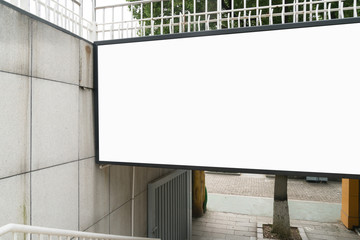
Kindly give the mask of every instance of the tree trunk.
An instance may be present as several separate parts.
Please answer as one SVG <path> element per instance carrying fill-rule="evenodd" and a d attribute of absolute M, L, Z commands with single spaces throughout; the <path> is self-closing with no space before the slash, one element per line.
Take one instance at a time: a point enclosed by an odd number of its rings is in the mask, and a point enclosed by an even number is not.
<path fill-rule="evenodd" d="M 273 226 L 272 230 L 273 232 L 278 234 L 279 236 L 280 237 L 284 239 L 289 238 L 290 234 L 290 223 L 288 203 L 287 194 L 287 176 L 281 175 L 276 175 L 275 180 L 274 202 L 273 217 Z"/>
<path fill-rule="evenodd" d="M 192 173 L 192 185 L 193 183 L 192 190 L 192 211 L 193 217 L 197 217 L 196 218 L 200 217 L 204 214 L 204 210 L 205 190 L 205 172 L 203 171 L 197 170 L 193 170 Z"/>

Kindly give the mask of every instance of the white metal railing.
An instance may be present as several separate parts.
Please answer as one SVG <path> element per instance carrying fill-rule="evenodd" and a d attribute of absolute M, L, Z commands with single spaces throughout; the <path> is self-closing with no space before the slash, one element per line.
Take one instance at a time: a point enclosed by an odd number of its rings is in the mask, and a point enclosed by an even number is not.
<path fill-rule="evenodd" d="M 20 8 L 46 20 L 67 30 L 86 39 L 93 41 L 96 40 L 95 37 L 96 25 L 93 17 L 91 21 L 84 18 L 83 15 L 84 8 L 83 7 L 83 0 L 5 0 Z"/>
<path fill-rule="evenodd" d="M 360 0 L 142 0 L 138 0 L 107 6 L 99 6 L 95 7 L 94 0 L 5 0 L 78 35 L 91 41 L 136 37 L 140 36 L 187 32 L 229 28 L 235 28 L 312 21 L 318 21 L 330 19 L 338 19 L 350 17 L 358 17 L 360 13 Z M 91 20 L 84 18 L 84 1 L 92 3 L 91 9 L 85 9 L 91 12 Z"/>
<path fill-rule="evenodd" d="M 148 238 L 136 237 L 122 236 L 103 234 L 92 233 L 76 231 L 58 229 L 32 226 L 16 224 L 8 224 L 0 228 L 0 240 L 4 235 L 10 234 L 10 239 L 15 240 L 21 239 L 28 240 L 32 239 L 33 240 L 74 240 L 72 239 L 79 240 L 139 240 L 154 240 L 157 238 Z"/>
<path fill-rule="evenodd" d="M 269 0 L 265 1 L 259 0 L 229 0 L 231 6 L 223 6 L 223 0 L 145 0 L 107 6 L 97 7 L 95 9 L 97 24 L 97 40 L 104 40 L 118 38 L 125 38 L 149 35 L 157 35 L 169 33 L 200 31 L 204 30 L 245 27 L 289 23 L 335 19 L 359 16 L 360 0 Z"/>

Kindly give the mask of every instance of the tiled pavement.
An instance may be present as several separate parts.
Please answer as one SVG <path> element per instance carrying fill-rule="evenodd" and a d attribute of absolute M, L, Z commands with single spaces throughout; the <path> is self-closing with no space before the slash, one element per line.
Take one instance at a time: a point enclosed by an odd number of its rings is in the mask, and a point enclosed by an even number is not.
<path fill-rule="evenodd" d="M 274 189 L 274 177 L 267 177 L 261 174 L 244 174 L 238 175 L 220 174 L 206 173 L 206 186 L 209 193 L 214 193 L 245 196 L 260 197 L 265 197 L 272 198 Z M 305 182 L 305 179 L 288 179 L 288 198 L 292 200 L 318 201 L 332 203 L 341 203 L 341 182 L 331 181 L 324 183 Z"/>
<path fill-rule="evenodd" d="M 202 217 L 197 219 L 193 219 L 193 240 L 213 240 L 217 239 L 236 240 L 250 240 L 263 239 L 261 225 L 272 222 L 271 217 L 264 217 L 245 215 L 233 213 L 213 212 L 208 212 Z M 232 195 L 259 197 L 273 197 L 274 182 L 274 178 L 268 177 L 264 175 L 243 174 L 239 175 L 227 175 L 206 173 L 206 185 L 209 193 L 216 193 Z M 303 179 L 288 179 L 288 199 L 320 202 L 335 203 L 341 203 L 341 182 L 315 183 L 307 182 Z M 343 240 L 360 239 L 360 236 L 353 231 L 346 229 L 342 223 L 325 223 L 297 220 L 291 220 L 291 225 L 298 227 L 303 240 Z"/>
<path fill-rule="evenodd" d="M 199 240 L 251 240 L 264 239 L 262 235 L 262 224 L 267 224 L 272 222 L 272 219 L 267 217 L 261 217 L 237 214 L 232 213 L 212 212 L 208 211 L 202 218 L 193 219 L 192 232 L 192 240 Z M 305 221 L 292 220 L 290 225 L 298 227 L 303 240 L 351 240 L 355 239 L 359 240 L 360 236 L 353 231 L 348 230 L 340 223 L 324 223 Z"/>

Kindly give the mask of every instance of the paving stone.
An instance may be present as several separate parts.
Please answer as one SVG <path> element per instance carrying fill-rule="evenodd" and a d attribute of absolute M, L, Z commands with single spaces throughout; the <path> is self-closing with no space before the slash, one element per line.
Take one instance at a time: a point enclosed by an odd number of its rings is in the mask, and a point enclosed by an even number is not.
<path fill-rule="evenodd" d="M 202 222 L 196 221 L 196 223 L 193 219 L 192 226 L 204 226 L 208 223 L 205 222 Z"/>
<path fill-rule="evenodd" d="M 324 235 L 314 234 L 307 234 L 307 236 L 308 236 L 310 240 L 337 240 L 337 238 L 333 236 Z"/>
<path fill-rule="evenodd" d="M 236 225 L 237 226 L 241 226 L 256 227 L 257 226 L 256 223 L 252 223 L 248 222 L 250 223 L 242 222 L 236 222 L 235 226 Z"/>
<path fill-rule="evenodd" d="M 234 234 L 234 230 L 223 228 L 215 227 L 199 226 L 193 226 L 193 230 L 204 232 L 218 233 L 229 234 Z"/>
<path fill-rule="evenodd" d="M 242 224 L 241 222 L 237 222 L 228 220 L 219 220 L 217 218 L 215 222 L 218 223 L 232 225 Z M 243 224 L 247 224 L 248 223 L 243 223 Z"/>
<path fill-rule="evenodd" d="M 232 229 L 242 231 L 248 231 L 249 227 L 243 226 L 228 226 L 227 225 L 228 229 Z"/>
<path fill-rule="evenodd" d="M 341 240 L 359 240 L 360 238 L 360 236 L 354 236 L 350 238 L 346 237 L 339 237 L 336 239 Z"/>
<path fill-rule="evenodd" d="M 214 228 L 229 229 L 233 229 L 235 228 L 231 228 L 235 226 L 229 226 L 225 224 L 210 223 L 206 223 L 206 227 L 209 228 Z"/>
<path fill-rule="evenodd" d="M 203 234 L 203 232 L 201 231 L 196 230 L 193 226 L 192 232 L 192 236 L 202 236 Z"/>
<path fill-rule="evenodd" d="M 246 236 L 250 237 L 253 236 L 255 237 L 257 235 L 256 232 L 242 231 L 235 231 L 235 235 L 240 236 Z"/>
<path fill-rule="evenodd" d="M 302 239 L 303 240 L 309 240 L 305 232 L 304 228 L 300 227 L 298 227 L 299 233 Z"/>
<path fill-rule="evenodd" d="M 300 220 L 299 223 L 301 225 L 316 226 L 321 226 L 323 228 L 325 226 L 332 226 L 332 224 L 330 223 L 326 223 L 318 222 L 310 221 Z"/>
<path fill-rule="evenodd" d="M 272 224 L 272 218 L 268 217 L 257 217 L 256 220 L 256 222 L 260 223 L 259 222 L 263 224 Z"/>
<path fill-rule="evenodd" d="M 249 223 L 250 222 L 250 218 L 241 218 L 235 217 L 231 217 L 227 220 L 238 222 L 245 222 Z"/>
<path fill-rule="evenodd" d="M 252 174 L 230 175 L 206 173 L 206 180 L 205 178 L 208 193 L 218 193 L 232 195 L 250 196 L 259 197 L 266 197 L 273 198 L 274 182 L 274 178 L 270 178 L 259 174 Z M 288 198 L 292 200 L 296 200 L 317 201 L 333 203 L 341 203 L 341 182 L 333 181 L 329 181 L 326 183 L 316 183 L 306 182 L 305 179 L 288 179 Z"/>
<path fill-rule="evenodd" d="M 212 228 L 211 231 L 208 232 L 221 233 L 225 234 L 229 235 L 227 234 L 233 235 L 235 231 L 230 229 L 224 229 L 216 228 Z"/>
<path fill-rule="evenodd" d="M 324 234 L 328 236 L 332 236 L 345 237 L 351 237 L 353 236 L 353 232 L 346 232 L 348 231 L 341 232 L 333 230 L 325 231 L 327 230 L 311 230 L 309 231 L 308 229 L 307 233 L 311 234 L 315 234 L 324 235 Z"/>
<path fill-rule="evenodd" d="M 226 234 L 219 233 L 203 232 L 203 236 L 208 237 L 216 238 L 221 239 L 226 239 L 227 234 L 226 236 Z"/>
<path fill-rule="evenodd" d="M 216 223 L 217 219 L 205 218 L 200 218 L 196 220 L 199 222 L 212 223 Z"/>
<path fill-rule="evenodd" d="M 193 219 L 193 239 L 205 239 L 209 240 L 222 239 L 229 240 L 233 239 L 235 240 L 240 239 L 253 240 L 257 239 L 266 240 L 271 240 L 263 237 L 263 232 L 262 225 L 270 222 L 271 218 L 265 217 L 258 217 L 240 214 L 233 214 L 214 212 L 207 212 L 203 218 Z M 301 235 L 303 240 L 360 240 L 360 237 L 353 231 L 346 229 L 342 223 L 324 223 L 309 221 L 291 221 L 291 226 L 297 226 Z M 242 219 L 239 221 L 224 220 L 229 219 Z M 225 230 L 232 230 L 229 232 Z"/>
<path fill-rule="evenodd" d="M 192 240 L 208 240 L 208 238 L 206 237 L 196 236 L 192 236 Z"/>
<path fill-rule="evenodd" d="M 226 240 L 250 240 L 251 238 L 252 237 L 244 236 L 237 236 L 233 235 L 235 236 L 228 235 L 227 237 L 226 235 Z"/>

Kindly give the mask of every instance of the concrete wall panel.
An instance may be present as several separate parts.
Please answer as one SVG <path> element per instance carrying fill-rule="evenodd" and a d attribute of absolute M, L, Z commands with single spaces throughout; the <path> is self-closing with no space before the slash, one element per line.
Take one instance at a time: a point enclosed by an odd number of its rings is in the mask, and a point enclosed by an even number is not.
<path fill-rule="evenodd" d="M 173 169 L 163 168 L 161 168 L 160 171 L 160 176 L 164 176 L 172 172 L 173 171 L 175 171 Z"/>
<path fill-rule="evenodd" d="M 79 120 L 79 158 L 82 159 L 91 157 L 95 157 L 94 130 L 94 116 L 93 99 L 94 95 L 92 90 L 84 88 L 80 88 L 79 97 L 79 113 L 80 111 Z"/>
<path fill-rule="evenodd" d="M 160 169 L 158 168 L 137 167 L 136 167 L 135 170 L 135 196 L 148 189 L 147 188 L 147 184 L 152 181 L 159 177 L 160 177 Z"/>
<path fill-rule="evenodd" d="M 131 201 L 130 201 L 125 204 L 110 214 L 110 234 L 120 235 L 129 236 L 131 235 Z"/>
<path fill-rule="evenodd" d="M 79 205 L 80 209 L 80 230 L 84 230 L 88 228 L 101 219 L 105 216 L 109 214 L 109 168 L 99 169 L 99 166 L 95 164 L 95 158 L 88 158 L 90 159 L 83 160 L 79 162 L 79 174 L 80 197 L 79 195 L 80 203 Z"/>
<path fill-rule="evenodd" d="M 30 71 L 29 72 L 30 66 L 29 62 L 30 56 L 30 44 L 29 23 L 30 21 L 28 17 L 19 13 L 18 12 L 0 4 L 0 51 L 1 55 L 0 60 L 0 71 L 5 71 L 25 75 L 29 75 Z"/>
<path fill-rule="evenodd" d="M 146 237 L 147 235 L 147 191 L 142 192 L 142 193 L 135 197 L 134 218 L 134 222 L 136 223 L 134 227 L 134 235 L 137 236 L 142 237 Z"/>
<path fill-rule="evenodd" d="M 30 224 L 30 173 L 26 174 L 23 174 L 0 180 L 0 190 L 1 194 L 0 201 L 0 226 L 10 223 Z"/>
<path fill-rule="evenodd" d="M 132 203 L 131 199 L 133 183 L 132 167 L 114 166 L 100 170 L 94 161 L 93 78 L 92 47 L 89 43 L 18 12 L 0 3 L 0 121 L 3 126 L 0 130 L 0 157 L 1 161 L 0 176 L 0 192 L 5 196 L 0 198 L 0 225 L 13 222 L 66 229 L 126 235 L 131 235 L 132 220 L 135 220 L 135 235 L 146 236 L 147 220 L 147 184 L 167 171 L 154 168 L 136 168 L 135 184 L 135 219 L 132 219 Z"/>
<path fill-rule="evenodd" d="M 39 79 L 33 79 L 33 110 L 32 115 L 33 119 L 32 123 L 33 127 L 32 132 L 32 170 L 55 165 L 79 159 L 78 158 L 78 98 L 79 90 L 77 86 Z"/>
<path fill-rule="evenodd" d="M 36 226 L 52 227 L 56 228 L 72 230 L 78 230 L 78 162 L 74 162 L 37 171 L 31 173 L 32 175 L 32 224 Z"/>
<path fill-rule="evenodd" d="M 36 21 L 32 21 L 32 32 L 33 36 L 32 45 L 33 45 L 32 52 L 32 59 L 33 63 L 32 70 L 33 77 L 55 80 L 75 84 L 79 84 L 79 39 L 75 38 L 41 22 Z"/>
<path fill-rule="evenodd" d="M 108 214 L 107 216 L 102 219 L 96 223 L 86 230 L 84 231 L 88 232 L 99 233 L 109 234 L 109 230 L 110 218 Z"/>
<path fill-rule="evenodd" d="M 0 178 L 30 171 L 30 90 L 30 78 L 25 76 L 1 72 L 0 73 L 0 121 L 1 125 L 0 130 L 0 157 L 1 161 L 0 174 Z"/>
<path fill-rule="evenodd" d="M 93 88 L 93 55 L 92 46 L 88 43 L 82 40 L 80 40 L 80 81 L 79 85 L 82 86 L 89 88 Z"/>
<path fill-rule="evenodd" d="M 132 191 L 132 167 L 128 166 L 117 166 L 115 165 L 110 167 L 110 211 L 113 211 L 121 206 L 131 199 Z"/>

